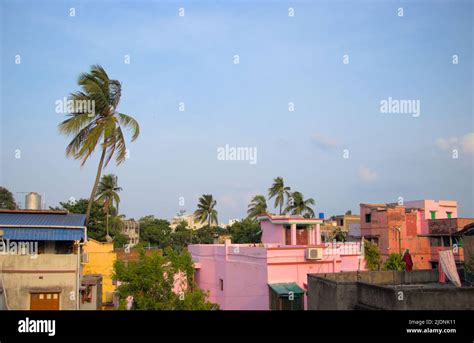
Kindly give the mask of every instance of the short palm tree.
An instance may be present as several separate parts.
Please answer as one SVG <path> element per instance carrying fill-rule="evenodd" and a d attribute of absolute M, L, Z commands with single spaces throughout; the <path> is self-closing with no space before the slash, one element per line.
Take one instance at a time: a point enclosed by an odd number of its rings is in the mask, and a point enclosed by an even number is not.
<path fill-rule="evenodd" d="M 130 116 L 116 111 L 121 97 L 121 85 L 119 81 L 110 79 L 105 70 L 100 65 L 92 65 L 89 73 L 82 73 L 79 78 L 78 84 L 83 90 L 71 94 L 70 99 L 75 102 L 90 101 L 95 107 L 94 114 L 83 111 L 75 112 L 68 114 L 69 118 L 59 124 L 59 129 L 62 134 L 73 137 L 66 149 L 66 155 L 81 161 L 82 167 L 95 150 L 100 145 L 101 155 L 86 214 L 86 223 L 88 222 L 93 201 L 95 197 L 102 170 L 106 167 L 114 155 L 118 166 L 125 160 L 127 151 L 122 127 L 130 129 L 132 133 L 132 142 L 139 136 L 140 130 L 138 122 Z"/>
<path fill-rule="evenodd" d="M 255 220 L 257 216 L 267 213 L 267 205 L 265 197 L 262 195 L 255 195 L 248 206 L 247 215 L 248 213 L 248 218 L 252 220 Z"/>
<path fill-rule="evenodd" d="M 200 197 L 198 203 L 197 209 L 194 213 L 195 217 L 196 217 L 195 221 L 198 222 L 203 223 L 207 221 L 209 228 L 213 222 L 217 225 L 218 221 L 217 217 L 218 213 L 214 208 L 216 204 L 216 200 L 214 200 L 212 195 L 208 194 L 208 195 L 205 194 Z"/>
<path fill-rule="evenodd" d="M 314 206 L 315 202 L 313 198 L 310 198 L 305 200 L 302 193 L 296 191 L 291 193 L 290 200 L 292 201 L 288 201 L 287 207 L 285 209 L 285 213 L 290 213 L 294 215 L 303 215 L 311 217 L 314 217 L 315 214 L 313 210 L 310 205 Z"/>
<path fill-rule="evenodd" d="M 103 205 L 105 210 L 106 216 L 106 228 L 107 236 L 109 236 L 109 216 L 110 212 L 114 210 L 114 203 L 115 205 L 116 211 L 118 214 L 118 210 L 120 201 L 120 197 L 118 193 L 123 189 L 118 186 L 118 177 L 113 174 L 103 175 L 98 185 L 97 191 L 96 198 L 99 204 Z"/>
<path fill-rule="evenodd" d="M 282 208 L 285 201 L 285 196 L 288 197 L 290 196 L 290 187 L 285 187 L 284 185 L 284 181 L 282 177 L 279 177 L 275 178 L 272 186 L 269 190 L 269 199 L 271 199 L 275 196 L 275 202 L 274 207 L 277 208 L 279 207 L 279 213 L 281 216 L 282 212 Z"/>

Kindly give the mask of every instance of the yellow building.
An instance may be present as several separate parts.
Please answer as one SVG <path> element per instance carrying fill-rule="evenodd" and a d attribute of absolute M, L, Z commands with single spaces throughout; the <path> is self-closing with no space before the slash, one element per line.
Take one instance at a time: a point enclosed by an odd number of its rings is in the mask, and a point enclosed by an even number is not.
<path fill-rule="evenodd" d="M 89 238 L 84 247 L 84 252 L 88 254 L 88 262 L 84 264 L 83 274 L 102 274 L 103 278 L 102 293 L 102 303 L 112 303 L 113 297 L 113 292 L 115 291 L 115 287 L 112 282 L 113 265 L 117 258 L 116 254 L 113 250 L 113 242 L 99 242 Z"/>

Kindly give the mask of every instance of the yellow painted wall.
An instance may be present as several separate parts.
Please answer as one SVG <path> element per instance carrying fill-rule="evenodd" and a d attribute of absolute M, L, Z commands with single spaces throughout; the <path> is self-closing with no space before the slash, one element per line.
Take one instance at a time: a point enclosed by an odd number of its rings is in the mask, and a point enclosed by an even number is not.
<path fill-rule="evenodd" d="M 103 278 L 102 297 L 102 301 L 103 303 L 107 302 L 107 293 L 111 294 L 115 291 L 115 287 L 112 282 L 113 265 L 117 258 L 116 254 L 113 250 L 113 243 L 99 242 L 89 238 L 84 247 L 84 251 L 89 254 L 89 262 L 84 264 L 83 274 L 102 274 Z"/>

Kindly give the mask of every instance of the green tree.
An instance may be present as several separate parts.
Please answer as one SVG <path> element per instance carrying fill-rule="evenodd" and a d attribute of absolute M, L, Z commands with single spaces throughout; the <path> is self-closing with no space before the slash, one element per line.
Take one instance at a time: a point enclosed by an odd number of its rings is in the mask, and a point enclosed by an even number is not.
<path fill-rule="evenodd" d="M 176 227 L 174 231 L 171 235 L 171 246 L 175 251 L 179 251 L 186 248 L 188 244 L 197 243 L 197 240 L 192 229 L 188 228 L 187 222 L 181 221 Z"/>
<path fill-rule="evenodd" d="M 147 257 L 142 249 L 139 260 L 126 263 L 119 261 L 115 262 L 113 279 L 121 281 L 121 285 L 117 289 L 122 309 L 125 305 L 125 301 L 128 296 L 133 296 L 134 300 L 133 309 L 138 310 L 216 310 L 219 306 L 208 301 L 208 293 L 198 288 L 193 281 L 194 267 L 190 254 L 185 249 L 177 253 L 168 247 L 163 255 L 155 253 Z M 175 287 L 178 287 L 178 292 L 175 292 Z M 181 277 L 176 278 L 176 275 L 181 275 Z"/>
<path fill-rule="evenodd" d="M 258 216 L 267 213 L 267 205 L 265 197 L 262 195 L 255 195 L 248 206 L 247 215 L 248 213 L 248 218 L 255 221 L 257 217 Z"/>
<path fill-rule="evenodd" d="M 13 210 L 17 208 L 17 204 L 16 203 L 13 195 L 9 190 L 5 188 L 0 186 L 0 209 L 6 209 Z"/>
<path fill-rule="evenodd" d="M 291 193 L 287 206 L 284 211 L 286 213 L 290 213 L 294 215 L 303 215 L 306 217 L 311 217 L 311 218 L 315 216 L 314 210 L 312 209 L 310 205 L 314 206 L 315 202 L 313 198 L 310 198 L 305 200 L 302 193 L 296 191 Z"/>
<path fill-rule="evenodd" d="M 342 227 L 337 226 L 339 227 L 334 228 L 332 232 L 331 231 L 332 238 L 339 242 L 345 242 L 347 233 L 342 230 Z"/>
<path fill-rule="evenodd" d="M 275 177 L 273 184 L 271 188 L 269 188 L 269 200 L 275 197 L 275 200 L 274 207 L 277 208 L 279 207 L 279 213 L 281 216 L 282 212 L 282 208 L 285 201 L 285 196 L 288 198 L 290 195 L 290 187 L 285 187 L 283 178 L 281 177 L 277 177 L 276 179 Z"/>
<path fill-rule="evenodd" d="M 106 241 L 106 224 L 104 208 L 96 202 L 94 202 L 90 213 L 90 219 L 87 225 L 88 237 L 89 237 L 98 241 Z M 59 203 L 60 206 L 49 208 L 53 210 L 68 210 L 70 213 L 85 214 L 87 210 L 89 201 L 86 199 L 80 199 L 76 201 L 62 202 Z M 122 247 L 128 240 L 121 232 L 120 226 L 116 225 L 113 225 L 110 233 L 114 241 L 114 246 L 118 247 Z"/>
<path fill-rule="evenodd" d="M 261 238 L 262 232 L 259 223 L 247 218 L 240 221 L 235 222 L 228 230 L 232 238 L 233 243 L 241 244 L 250 243 L 261 243 Z"/>
<path fill-rule="evenodd" d="M 364 258 L 366 262 L 366 268 L 371 271 L 375 271 L 380 270 L 381 260 L 379 249 L 377 245 L 367 240 L 364 240 Z"/>
<path fill-rule="evenodd" d="M 120 201 L 120 197 L 118 193 L 123 189 L 118 186 L 118 177 L 112 174 L 108 174 L 101 177 L 98 187 L 96 197 L 97 202 L 103 206 L 105 210 L 106 220 L 106 235 L 109 236 L 109 217 L 110 213 L 114 214 L 114 203 L 118 214 L 118 210 Z"/>
<path fill-rule="evenodd" d="M 59 124 L 59 129 L 62 134 L 73 137 L 66 149 L 66 155 L 81 161 L 82 166 L 100 144 L 101 154 L 95 180 L 92 189 L 86 213 L 86 222 L 88 224 L 92 207 L 96 194 L 102 170 L 106 167 L 114 155 L 117 165 L 125 161 L 127 149 L 122 127 L 132 130 L 132 141 L 137 139 L 140 131 L 138 122 L 130 116 L 116 111 L 121 97 L 121 83 L 117 80 L 110 79 L 105 70 L 100 65 L 92 65 L 89 73 L 82 73 L 77 81 L 82 90 L 71 94 L 70 99 L 76 104 L 86 101 L 93 102 L 95 109 L 93 114 L 79 109 L 68 115 L 68 119 Z"/>
<path fill-rule="evenodd" d="M 155 218 L 153 215 L 143 217 L 139 220 L 140 226 L 140 240 L 145 243 L 148 243 L 152 246 L 156 246 L 162 249 L 166 247 L 171 245 L 172 234 L 172 230 L 170 224 L 167 220 Z"/>
<path fill-rule="evenodd" d="M 196 222 L 205 223 L 207 220 L 207 225 L 210 227 L 212 223 L 217 225 L 218 221 L 217 217 L 218 213 L 215 209 L 216 204 L 216 200 L 214 200 L 211 194 L 205 195 L 200 196 L 197 207 L 198 207 L 194 214 L 196 218 Z"/>
<path fill-rule="evenodd" d="M 391 253 L 388 258 L 385 262 L 383 268 L 383 270 L 401 271 L 405 270 L 405 263 L 402 259 L 401 255 L 397 253 Z"/>

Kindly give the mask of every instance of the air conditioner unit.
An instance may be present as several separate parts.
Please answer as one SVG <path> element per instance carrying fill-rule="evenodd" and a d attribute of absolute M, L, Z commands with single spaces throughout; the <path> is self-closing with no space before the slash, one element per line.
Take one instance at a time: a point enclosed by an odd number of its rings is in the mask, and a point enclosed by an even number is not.
<path fill-rule="evenodd" d="M 89 257 L 88 253 L 83 252 L 81 255 L 81 263 L 88 263 L 89 261 Z"/>
<path fill-rule="evenodd" d="M 306 259 L 309 260 L 321 260 L 322 258 L 323 252 L 322 248 L 307 248 L 306 251 Z"/>

